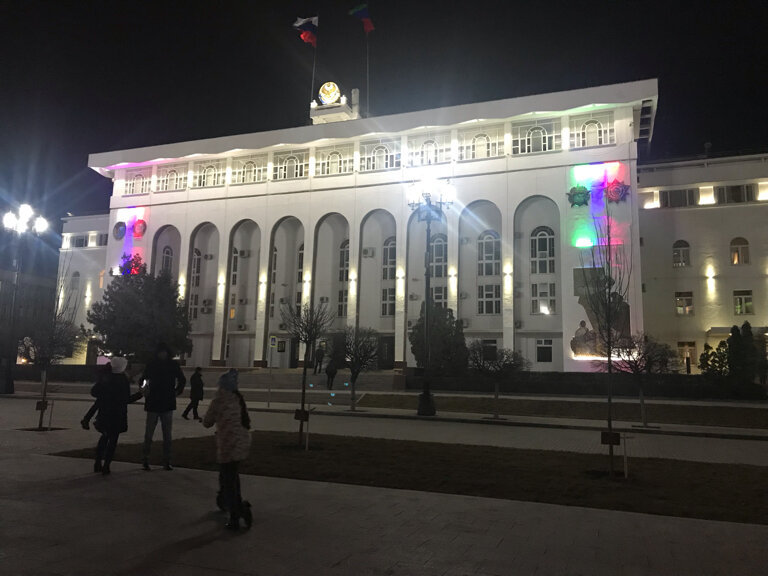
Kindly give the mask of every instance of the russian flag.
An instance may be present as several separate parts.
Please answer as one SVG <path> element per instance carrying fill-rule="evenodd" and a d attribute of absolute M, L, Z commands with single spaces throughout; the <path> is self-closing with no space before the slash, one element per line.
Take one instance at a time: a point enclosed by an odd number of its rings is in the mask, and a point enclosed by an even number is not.
<path fill-rule="evenodd" d="M 365 33 L 367 34 L 375 29 L 370 16 L 367 4 L 361 4 L 355 8 L 350 11 L 349 14 L 356 17 L 362 21 Z"/>
<path fill-rule="evenodd" d="M 317 36 L 317 31 L 319 19 L 315 16 L 310 18 L 297 18 L 296 22 L 293 25 L 294 28 L 301 31 L 300 38 L 306 43 L 310 44 L 316 48 Z"/>

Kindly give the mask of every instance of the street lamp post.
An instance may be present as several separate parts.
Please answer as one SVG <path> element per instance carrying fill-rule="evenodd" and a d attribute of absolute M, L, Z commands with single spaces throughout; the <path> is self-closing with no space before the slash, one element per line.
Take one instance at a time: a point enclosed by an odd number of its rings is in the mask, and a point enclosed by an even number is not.
<path fill-rule="evenodd" d="M 5 368 L 5 376 L 0 385 L 0 393 L 7 394 L 14 394 L 13 368 L 18 354 L 18 339 L 15 334 L 16 328 L 16 305 L 21 269 L 21 237 L 29 231 L 39 235 L 45 232 L 49 226 L 47 220 L 41 216 L 34 217 L 34 211 L 30 205 L 22 203 L 17 213 L 10 211 L 3 216 L 3 226 L 8 231 L 15 234 L 13 256 L 13 283 L 11 299 L 9 335 L 9 341 L 7 345 L 7 351 L 8 357 Z"/>
<path fill-rule="evenodd" d="M 431 269 L 432 257 L 431 234 L 431 225 L 433 221 L 440 221 L 443 216 L 443 210 L 451 206 L 454 196 L 454 189 L 448 181 L 423 181 L 412 186 L 409 201 L 410 208 L 416 212 L 419 222 L 426 222 L 425 267 L 425 297 L 424 320 L 425 352 L 423 384 L 423 391 L 419 398 L 417 414 L 421 416 L 433 416 L 437 413 L 430 387 L 431 348 L 430 343 L 430 317 L 432 301 L 431 288 Z"/>

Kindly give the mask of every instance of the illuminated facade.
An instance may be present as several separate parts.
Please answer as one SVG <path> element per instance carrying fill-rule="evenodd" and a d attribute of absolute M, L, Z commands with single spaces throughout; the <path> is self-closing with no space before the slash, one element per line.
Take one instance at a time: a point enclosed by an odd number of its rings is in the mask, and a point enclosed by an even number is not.
<path fill-rule="evenodd" d="M 194 348 L 189 363 L 239 366 L 290 365 L 298 356 L 281 323 L 280 306 L 313 302 L 327 304 L 338 316 L 334 329 L 366 325 L 379 330 L 381 367 L 414 366 L 407 337 L 424 301 L 425 228 L 409 207 L 409 197 L 430 189 L 450 189 L 456 197 L 441 221 L 432 223 L 431 291 L 434 302 L 450 308 L 463 323 L 466 337 L 484 340 L 486 345 L 518 349 L 538 371 L 591 370 L 592 364 L 574 353 L 571 342 L 583 322 L 590 323 L 578 282 L 586 250 L 605 241 L 595 230 L 610 211 L 614 241 L 636 262 L 640 259 L 639 200 L 637 193 L 637 142 L 651 137 L 657 92 L 653 80 L 371 118 L 357 119 L 357 93 L 346 119 L 295 128 L 91 155 L 88 166 L 114 181 L 108 224 L 109 241 L 101 270 L 116 270 L 123 253 L 139 253 L 155 274 L 165 268 L 178 279 L 192 323 Z M 641 277 L 635 273 L 626 303 L 627 321 L 635 332 L 643 328 Z M 347 114 L 312 104 L 313 118 Z M 268 343 L 273 334 L 282 345 L 272 350 Z"/>

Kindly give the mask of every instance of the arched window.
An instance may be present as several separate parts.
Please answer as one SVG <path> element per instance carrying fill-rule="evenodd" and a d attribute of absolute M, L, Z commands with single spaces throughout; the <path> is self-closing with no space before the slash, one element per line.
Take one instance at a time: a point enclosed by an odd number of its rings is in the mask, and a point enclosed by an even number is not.
<path fill-rule="evenodd" d="M 132 180 L 132 184 L 130 193 L 139 194 L 144 192 L 144 176 L 141 174 L 136 174 Z"/>
<path fill-rule="evenodd" d="M 248 161 L 243 165 L 242 172 L 242 183 L 252 183 L 257 181 L 257 169 L 256 164 L 252 161 Z"/>
<path fill-rule="evenodd" d="M 298 167 L 299 162 L 297 157 L 293 156 L 289 156 L 285 158 L 283 166 L 283 179 L 292 179 L 297 177 Z"/>
<path fill-rule="evenodd" d="M 80 289 L 80 283 L 81 277 L 80 272 L 76 271 L 72 273 L 70 281 L 70 293 L 76 296 Z"/>
<path fill-rule="evenodd" d="M 278 252 L 276 247 L 277 246 L 273 247 L 272 260 L 271 279 L 271 283 L 273 286 L 276 285 L 277 277 L 277 268 L 278 264 L 277 260 L 278 256 Z"/>
<path fill-rule="evenodd" d="M 421 165 L 434 164 L 438 162 L 438 154 L 439 152 L 438 145 L 435 140 L 430 139 L 423 142 L 420 152 L 420 161 Z"/>
<path fill-rule="evenodd" d="M 203 175 L 203 179 L 202 186 L 209 187 L 217 185 L 216 178 L 217 172 L 215 166 L 207 166 L 204 170 Z"/>
<path fill-rule="evenodd" d="M 239 257 L 239 252 L 237 248 L 233 246 L 231 265 L 231 286 L 236 286 L 238 277 Z"/>
<path fill-rule="evenodd" d="M 389 168 L 389 164 L 390 152 L 387 146 L 383 145 L 378 145 L 372 150 L 371 159 L 371 170 L 380 170 Z"/>
<path fill-rule="evenodd" d="M 339 254 L 339 281 L 345 282 L 349 280 L 349 240 L 345 239 L 340 245 Z"/>
<path fill-rule="evenodd" d="M 501 273 L 501 246 L 499 234 L 492 230 L 487 230 L 478 237 L 478 276 L 499 276 Z"/>
<path fill-rule="evenodd" d="M 390 237 L 384 241 L 382 249 L 382 279 L 387 280 L 394 280 L 396 271 L 396 242 L 395 237 Z"/>
<path fill-rule="evenodd" d="M 526 138 L 526 153 L 534 153 L 548 150 L 547 141 L 547 132 L 541 127 L 533 127 L 527 131 Z"/>
<path fill-rule="evenodd" d="M 434 278 L 442 278 L 447 277 L 447 237 L 443 234 L 437 234 L 432 237 L 430 244 L 431 252 L 430 275 Z"/>
<path fill-rule="evenodd" d="M 297 282 L 302 284 L 303 280 L 304 255 L 304 244 L 302 243 L 298 249 L 297 260 Z"/>
<path fill-rule="evenodd" d="M 591 120 L 584 123 L 581 130 L 582 142 L 583 147 L 597 146 L 603 144 L 602 125 L 596 120 Z"/>
<path fill-rule="evenodd" d="M 685 267 L 690 266 L 690 246 L 688 242 L 684 240 L 677 240 L 673 245 L 672 258 L 673 256 L 673 267 Z"/>
<path fill-rule="evenodd" d="M 190 276 L 190 286 L 193 288 L 197 288 L 200 286 L 201 268 L 202 256 L 201 252 L 197 247 L 193 251 L 192 264 L 191 268 L 192 268 Z"/>
<path fill-rule="evenodd" d="M 169 274 L 172 272 L 173 258 L 173 249 L 169 246 L 165 246 L 162 251 L 161 272 L 165 272 Z"/>
<path fill-rule="evenodd" d="M 338 152 L 334 151 L 327 155 L 326 164 L 324 173 L 332 175 L 334 174 L 338 174 L 342 172 L 342 155 Z"/>
<path fill-rule="evenodd" d="M 738 265 L 749 264 L 749 244 L 747 240 L 741 237 L 737 237 L 732 240 L 730 244 L 730 249 L 731 263 L 734 265 Z"/>
<path fill-rule="evenodd" d="M 481 159 L 491 157 L 491 140 L 487 134 L 477 134 L 472 141 L 472 157 L 476 159 Z"/>
<path fill-rule="evenodd" d="M 533 230 L 530 242 L 531 250 L 530 254 L 531 262 L 531 274 L 555 274 L 555 239 L 554 232 L 551 228 L 544 226 L 540 226 Z"/>
<path fill-rule="evenodd" d="M 176 190 L 178 185 L 178 174 L 176 170 L 168 170 L 166 177 L 166 190 Z"/>

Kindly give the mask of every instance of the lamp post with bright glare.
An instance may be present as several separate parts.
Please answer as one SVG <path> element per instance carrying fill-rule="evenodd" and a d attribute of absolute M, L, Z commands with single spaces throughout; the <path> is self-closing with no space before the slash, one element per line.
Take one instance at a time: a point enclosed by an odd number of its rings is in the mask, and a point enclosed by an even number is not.
<path fill-rule="evenodd" d="M 431 222 L 436 221 L 441 221 L 443 217 L 443 209 L 451 208 L 455 195 L 455 190 L 449 181 L 430 180 L 417 183 L 411 186 L 408 202 L 411 209 L 416 212 L 419 222 L 426 222 L 425 275 L 425 302 L 424 321 L 425 351 L 423 385 L 423 392 L 419 395 L 418 415 L 425 416 L 432 416 L 436 414 L 436 410 L 430 388 L 430 316 L 432 300 L 430 279 L 431 275 L 432 252 L 431 239 Z"/>
<path fill-rule="evenodd" d="M 21 268 L 21 239 L 23 235 L 30 232 L 41 236 L 48 228 L 48 221 L 41 216 L 35 217 L 34 211 L 29 204 L 22 204 L 17 213 L 10 211 L 3 216 L 3 225 L 5 229 L 15 235 L 14 243 L 13 272 L 14 273 L 10 313 L 9 341 L 7 345 L 7 352 L 8 356 L 5 367 L 5 376 L 0 384 L 0 393 L 7 394 L 14 393 L 13 369 L 18 353 L 18 339 L 15 334 L 16 326 L 16 304 Z"/>

